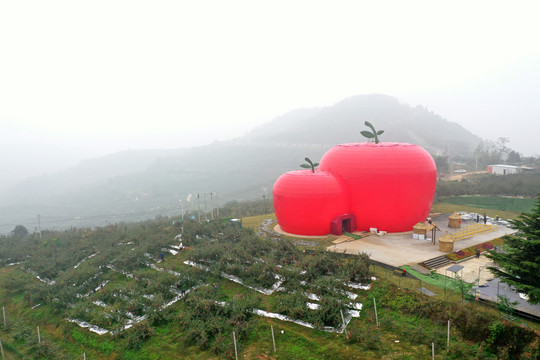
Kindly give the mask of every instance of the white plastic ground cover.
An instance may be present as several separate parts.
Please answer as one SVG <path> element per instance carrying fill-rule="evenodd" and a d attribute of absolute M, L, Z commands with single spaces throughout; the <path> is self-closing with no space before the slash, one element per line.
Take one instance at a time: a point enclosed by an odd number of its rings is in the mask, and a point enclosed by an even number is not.
<path fill-rule="evenodd" d="M 99 252 L 97 252 L 83 259 L 73 267 L 75 269 L 79 267 L 83 262 L 99 254 Z"/>
<path fill-rule="evenodd" d="M 168 270 L 161 268 L 154 264 L 146 264 L 150 267 L 155 270 L 160 272 L 164 272 L 164 271 L 168 273 L 177 277 L 183 276 L 181 275 L 183 274 L 174 271 L 172 270 Z"/>
<path fill-rule="evenodd" d="M 92 302 L 94 303 L 92 304 L 94 304 L 101 307 L 106 308 L 107 306 L 107 304 L 100 300 L 96 300 Z"/>
<path fill-rule="evenodd" d="M 91 324 L 87 322 L 76 319 L 67 318 L 68 321 L 76 324 L 83 328 L 87 328 L 91 331 L 97 333 L 98 335 L 102 335 L 108 333 L 109 331 L 107 330 Z"/>
<path fill-rule="evenodd" d="M 46 278 L 42 278 L 35 272 L 29 269 L 25 268 L 24 270 L 32 275 L 33 275 L 40 281 L 45 283 L 49 285 L 53 285 L 57 282 L 54 280 L 50 280 Z"/>
<path fill-rule="evenodd" d="M 283 278 L 278 275 L 274 274 L 277 281 L 273 285 L 270 289 L 268 289 L 247 285 L 239 278 L 233 275 L 231 275 L 221 272 L 221 276 L 229 280 L 266 295 L 272 295 L 280 287 L 284 280 Z M 209 268 L 203 265 L 187 260 L 183 263 L 209 272 Z"/>
<path fill-rule="evenodd" d="M 125 243 L 123 242 L 116 244 L 118 245 L 131 245 L 135 243 L 132 241 L 130 241 Z"/>
<path fill-rule="evenodd" d="M 281 314 L 268 312 L 260 309 L 253 309 L 253 313 L 257 315 L 272 318 L 278 319 L 284 321 L 292 322 L 299 325 L 313 329 L 316 328 L 311 324 L 301 320 L 293 319 Z M 360 311 L 354 310 L 349 310 L 344 313 L 345 323 L 345 327 L 342 324 L 339 328 L 328 327 L 324 327 L 322 331 L 341 333 L 351 320 L 354 317 L 360 317 Z M 314 310 L 316 304 L 312 304 Z"/>
<path fill-rule="evenodd" d="M 314 327 L 312 324 L 299 320 L 295 320 L 288 317 L 284 315 L 276 313 L 267 312 L 263 310 L 258 309 L 254 309 L 253 312 L 254 314 L 265 317 L 278 319 L 284 321 L 292 322 L 302 326 L 314 329 Z"/>
<path fill-rule="evenodd" d="M 274 275 L 278 281 L 269 289 L 259 288 L 245 285 L 241 279 L 235 276 L 222 273 L 221 272 L 221 276 L 235 282 L 266 295 L 271 295 L 277 290 L 279 290 L 279 288 L 284 281 L 284 279 L 278 275 Z M 356 283 L 349 282 L 343 284 L 347 286 L 356 289 L 368 290 L 371 288 L 371 284 L 367 285 Z M 189 260 L 185 260 L 184 264 L 198 268 L 209 272 L 209 267 L 199 264 Z M 356 299 L 358 295 L 351 292 L 345 291 L 344 293 L 352 300 Z M 306 295 L 312 300 L 319 300 L 317 299 L 311 299 L 310 295 L 311 296 L 317 296 L 314 294 Z M 376 280 L 376 277 L 371 277 L 371 280 Z M 300 274 L 305 273 L 305 271 L 301 271 Z"/>
<path fill-rule="evenodd" d="M 365 285 L 364 285 L 360 283 L 347 282 L 343 284 L 346 285 L 348 287 L 356 289 L 367 290 L 371 289 L 371 284 Z M 377 280 L 376 279 L 376 277 L 371 277 L 370 279 L 373 281 Z"/>
<path fill-rule="evenodd" d="M 114 267 L 112 264 L 110 264 L 106 266 L 106 267 L 116 272 L 122 273 L 124 275 L 133 279 L 136 279 L 134 274 L 123 271 L 120 271 L 115 268 Z"/>
<path fill-rule="evenodd" d="M 89 330 L 101 335 L 108 333 L 113 333 L 108 330 L 104 329 L 81 320 L 68 318 L 67 320 L 71 322 L 75 323 L 81 327 L 85 328 L 89 328 Z M 129 318 L 126 322 L 126 326 L 125 324 L 120 331 L 126 330 L 130 328 L 134 325 L 146 319 L 148 315 L 138 316 L 138 317 L 128 311 L 124 314 Z M 190 292 L 199 286 L 195 286 L 195 287 L 188 289 L 184 295 L 178 292 L 174 293 L 178 295 L 167 303 L 166 303 L 160 307 L 160 311 L 172 305 L 186 296 Z M 108 306 L 103 302 L 98 300 L 93 302 L 95 305 L 103 307 Z M 152 299 L 154 295 L 143 295 L 144 298 Z"/>

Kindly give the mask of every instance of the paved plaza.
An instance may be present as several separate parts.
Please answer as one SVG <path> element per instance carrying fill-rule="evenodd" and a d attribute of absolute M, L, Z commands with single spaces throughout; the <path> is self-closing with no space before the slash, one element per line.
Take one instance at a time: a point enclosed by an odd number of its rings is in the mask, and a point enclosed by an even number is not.
<path fill-rule="evenodd" d="M 412 232 L 389 234 L 382 236 L 372 234 L 361 239 L 343 242 L 327 247 L 329 251 L 344 252 L 351 254 L 357 254 L 363 252 L 367 253 L 373 260 L 397 267 L 405 265 L 416 264 L 446 254 L 446 253 L 439 251 L 438 238 L 446 232 L 453 233 L 460 229 L 448 228 L 448 215 L 442 215 L 432 219 L 441 231 L 436 233 L 436 245 L 429 239 L 420 240 L 412 238 Z M 456 251 L 513 233 L 515 230 L 509 228 L 501 225 L 497 225 L 497 229 L 491 232 L 482 234 L 466 239 L 458 241 L 454 243 L 454 251 Z M 462 227 L 474 223 L 464 221 Z"/>
<path fill-rule="evenodd" d="M 460 229 L 448 228 L 448 214 L 432 218 L 434 222 L 441 231 L 436 233 L 435 245 L 430 239 L 419 240 L 412 237 L 412 232 L 389 234 L 379 236 L 374 234 L 355 240 L 345 236 L 335 240 L 335 245 L 328 246 L 327 250 L 352 254 L 357 254 L 363 252 L 367 253 L 373 260 L 396 267 L 407 265 L 414 265 L 447 253 L 439 251 L 438 238 L 446 232 L 453 233 Z M 512 302 L 517 301 L 516 309 L 523 312 L 540 318 L 540 305 L 531 305 L 511 287 L 494 277 L 487 267 L 492 265 L 492 261 L 482 254 L 479 258 L 473 257 L 458 263 L 464 268 L 457 273 L 465 281 L 474 285 L 479 298 L 487 301 L 498 302 L 498 295 L 505 296 Z M 515 230 L 502 225 L 497 225 L 497 230 L 455 242 L 453 252 L 489 241 L 515 232 Z M 455 264 L 451 263 L 437 269 L 436 272 L 445 276 L 454 277 L 454 273 L 445 270 Z M 470 221 L 463 221 L 462 227 L 475 223 Z M 318 238 L 307 236 L 294 236 L 300 238 Z M 285 234 L 278 228 L 279 233 Z"/>
<path fill-rule="evenodd" d="M 430 240 L 418 240 L 412 239 L 412 232 L 393 234 L 381 236 L 373 235 L 357 240 L 343 242 L 329 247 L 328 250 L 350 253 L 367 252 L 371 259 L 397 267 L 404 265 L 410 265 L 417 264 L 432 258 L 446 254 L 439 251 L 438 241 L 435 246 Z M 464 268 L 457 274 L 465 281 L 475 285 L 475 290 L 479 298 L 487 301 L 498 302 L 498 295 L 505 296 L 512 302 L 517 302 L 515 309 L 527 314 L 540 318 L 540 305 L 531 305 L 514 289 L 493 276 L 493 274 L 486 268 L 493 265 L 492 261 L 482 254 L 479 258 L 473 257 L 458 263 Z M 498 224 L 496 231 L 475 236 L 471 238 L 458 241 L 454 243 L 454 252 L 462 249 L 507 235 L 516 231 Z M 434 220 L 442 232 L 437 233 L 436 239 L 446 231 L 450 233 L 457 230 L 447 228 L 448 215 L 439 217 Z M 454 274 L 446 269 L 455 264 L 452 263 L 436 269 L 437 273 L 453 278 Z M 463 226 L 468 225 L 464 221 Z"/>

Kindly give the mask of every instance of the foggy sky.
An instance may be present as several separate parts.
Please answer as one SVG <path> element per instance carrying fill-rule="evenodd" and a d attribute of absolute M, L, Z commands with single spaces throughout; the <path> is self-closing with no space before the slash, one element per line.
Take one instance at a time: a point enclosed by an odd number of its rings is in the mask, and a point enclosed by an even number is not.
<path fill-rule="evenodd" d="M 540 103 L 536 99 L 540 89 L 540 44 L 537 39 L 540 29 L 536 2 L 459 1 L 447 2 L 421 1 L 267 1 L 102 1 L 82 2 L 48 1 L 0 1 L 0 164 L 4 169 L 20 162 L 18 168 L 5 176 L 15 178 L 75 164 L 80 159 L 128 149 L 188 147 L 242 135 L 252 128 L 294 108 L 331 105 L 352 95 L 378 93 L 391 95 L 412 106 L 420 104 L 484 138 L 495 139 L 501 136 L 510 138 L 509 146 L 525 154 L 540 154 L 540 142 L 534 139 L 540 134 Z"/>

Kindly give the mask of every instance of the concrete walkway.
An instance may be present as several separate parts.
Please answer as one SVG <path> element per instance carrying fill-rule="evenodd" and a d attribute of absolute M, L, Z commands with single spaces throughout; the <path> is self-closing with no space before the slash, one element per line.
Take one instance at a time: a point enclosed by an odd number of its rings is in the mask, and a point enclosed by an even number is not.
<path fill-rule="evenodd" d="M 480 286 L 484 285 L 488 282 L 494 279 L 493 274 L 486 268 L 493 265 L 492 261 L 483 255 L 481 255 L 480 258 L 473 257 L 459 263 L 457 264 L 465 267 L 458 274 L 462 279 L 464 281 L 471 284 L 478 285 L 478 279 L 480 279 Z M 442 275 L 450 277 L 454 277 L 454 273 L 445 271 L 451 266 L 455 264 L 450 264 L 437 269 L 436 268 L 436 272 Z"/>

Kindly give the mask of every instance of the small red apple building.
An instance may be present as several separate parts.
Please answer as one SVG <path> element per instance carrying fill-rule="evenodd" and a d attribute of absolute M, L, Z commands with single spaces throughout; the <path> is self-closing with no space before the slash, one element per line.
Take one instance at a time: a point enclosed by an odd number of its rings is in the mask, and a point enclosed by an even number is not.
<path fill-rule="evenodd" d="M 371 228 L 389 232 L 410 231 L 414 224 L 427 218 L 432 204 L 436 183 L 436 166 L 430 154 L 422 148 L 413 144 L 389 142 L 373 143 L 369 142 L 337 145 L 329 150 L 321 159 L 319 171 L 304 170 L 287 172 L 278 178 L 273 189 L 274 206 L 277 220 L 283 230 L 290 233 L 304 235 L 324 235 L 330 233 L 339 235 L 344 231 L 367 231 Z"/>
<path fill-rule="evenodd" d="M 279 177 L 274 186 L 273 193 L 273 199 L 276 216 L 282 230 L 290 233 L 306 235 L 318 235 L 330 233 L 330 226 L 332 219 L 348 211 L 349 205 L 347 188 L 341 179 L 328 172 L 317 170 L 297 170 L 288 172 Z"/>

